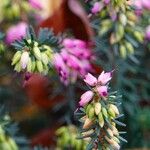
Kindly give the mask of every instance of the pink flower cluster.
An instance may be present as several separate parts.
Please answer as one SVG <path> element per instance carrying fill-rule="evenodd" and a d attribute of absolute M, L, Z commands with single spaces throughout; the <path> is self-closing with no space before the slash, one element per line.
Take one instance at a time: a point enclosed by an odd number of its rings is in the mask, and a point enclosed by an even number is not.
<path fill-rule="evenodd" d="M 150 7 L 150 0 L 135 0 L 134 3 L 135 7 L 138 9 L 148 9 L 149 11 Z"/>
<path fill-rule="evenodd" d="M 54 62 L 53 60 L 54 65 L 59 73 L 61 81 L 66 85 L 67 85 L 71 82 L 72 83 L 76 81 L 77 77 L 78 76 L 82 77 L 86 75 L 89 72 L 91 72 L 92 68 L 90 61 L 92 57 L 92 55 L 91 51 L 88 47 L 88 44 L 85 42 L 81 40 L 77 39 L 64 39 L 62 43 L 63 47 L 60 53 L 55 53 L 54 56 Z"/>
<path fill-rule="evenodd" d="M 86 83 L 94 89 L 95 90 L 90 90 L 84 93 L 81 97 L 79 104 L 80 106 L 84 106 L 89 102 L 91 101 L 93 97 L 95 92 L 99 94 L 100 97 L 106 97 L 108 94 L 108 88 L 107 83 L 111 80 L 112 76 L 112 72 L 114 71 L 108 72 L 105 73 L 104 71 L 99 75 L 98 79 L 91 74 L 89 72 L 85 77 L 84 82 Z"/>
<path fill-rule="evenodd" d="M 6 41 L 9 45 L 10 44 L 16 40 L 18 40 L 25 36 L 26 34 L 26 30 L 28 26 L 27 23 L 23 22 L 21 22 L 17 24 L 12 26 L 7 30 L 6 37 Z"/>

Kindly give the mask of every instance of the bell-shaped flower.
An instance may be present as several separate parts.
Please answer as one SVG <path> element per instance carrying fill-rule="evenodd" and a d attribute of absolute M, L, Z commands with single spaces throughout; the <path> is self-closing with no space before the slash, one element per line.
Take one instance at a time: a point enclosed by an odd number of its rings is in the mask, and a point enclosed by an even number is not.
<path fill-rule="evenodd" d="M 96 86 L 97 82 L 97 80 L 92 74 L 88 73 L 85 77 L 84 82 L 85 82 L 89 85 L 92 86 Z"/>
<path fill-rule="evenodd" d="M 99 86 L 98 85 L 97 90 L 101 97 L 106 97 L 108 94 L 108 90 L 107 86 Z"/>
<path fill-rule="evenodd" d="M 112 77 L 112 71 L 110 72 L 106 72 L 105 74 L 104 70 L 99 76 L 98 78 L 98 82 L 102 85 L 104 85 L 108 83 L 108 81 L 110 81 Z"/>
<path fill-rule="evenodd" d="M 29 53 L 26 51 L 22 53 L 24 54 L 21 55 L 21 65 L 22 69 L 25 69 L 27 66 L 29 59 Z"/>
<path fill-rule="evenodd" d="M 94 93 L 93 92 L 89 90 L 90 91 L 88 91 L 81 95 L 81 98 L 79 104 L 80 106 L 84 106 L 89 102 L 91 101 L 94 95 Z"/>

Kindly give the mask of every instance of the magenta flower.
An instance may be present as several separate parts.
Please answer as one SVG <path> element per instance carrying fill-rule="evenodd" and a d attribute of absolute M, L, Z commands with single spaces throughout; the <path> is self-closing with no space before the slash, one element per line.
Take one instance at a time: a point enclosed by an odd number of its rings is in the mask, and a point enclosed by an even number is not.
<path fill-rule="evenodd" d="M 81 95 L 81 99 L 79 103 L 80 106 L 84 106 L 89 102 L 92 100 L 94 93 L 92 91 L 89 91 L 85 92 L 85 93 Z"/>
<path fill-rule="evenodd" d="M 29 59 L 29 53 L 25 51 L 25 53 L 24 51 L 21 57 L 21 63 L 22 69 L 25 69 L 27 66 Z"/>
<path fill-rule="evenodd" d="M 91 58 L 92 54 L 90 49 L 88 47 L 86 42 L 78 39 L 70 39 L 66 38 L 68 39 L 64 39 L 62 43 L 63 48 L 62 48 L 60 53 L 56 53 L 54 56 L 54 66 L 55 66 L 57 71 L 58 71 L 62 82 L 69 83 L 69 82 L 74 83 L 79 75 L 79 77 L 84 77 L 88 72 L 92 71 L 92 67 L 90 63 Z"/>
<path fill-rule="evenodd" d="M 101 97 L 106 97 L 108 94 L 108 90 L 107 86 L 99 86 L 98 85 L 97 90 Z"/>
<path fill-rule="evenodd" d="M 91 10 L 92 13 L 95 14 L 101 11 L 102 7 L 103 7 L 102 3 L 98 2 L 95 2 Z"/>
<path fill-rule="evenodd" d="M 34 8 L 37 9 L 42 9 L 43 8 L 42 3 L 41 1 L 43 0 L 29 0 L 30 5 Z"/>
<path fill-rule="evenodd" d="M 112 77 L 112 71 L 110 72 L 106 72 L 105 74 L 104 70 L 99 76 L 98 78 L 98 82 L 102 85 L 104 85 L 108 83 L 108 81 L 110 81 Z"/>
<path fill-rule="evenodd" d="M 63 40 L 63 43 L 62 43 L 65 48 L 73 48 L 74 47 L 74 43 L 72 39 L 67 38 Z"/>
<path fill-rule="evenodd" d="M 6 37 L 6 41 L 9 45 L 10 44 L 16 40 L 18 40 L 22 38 L 26 35 L 26 30 L 28 26 L 27 23 L 23 22 L 21 22 L 17 24 L 13 26 L 12 26 L 7 30 Z"/>
<path fill-rule="evenodd" d="M 97 80 L 92 74 L 88 73 L 85 77 L 84 82 L 85 82 L 89 85 L 92 86 L 96 86 L 97 82 Z"/>

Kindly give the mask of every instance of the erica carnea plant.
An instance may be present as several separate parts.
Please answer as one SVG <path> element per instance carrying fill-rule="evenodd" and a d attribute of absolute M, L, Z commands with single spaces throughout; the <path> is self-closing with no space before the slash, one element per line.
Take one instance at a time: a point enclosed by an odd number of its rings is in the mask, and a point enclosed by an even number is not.
<path fill-rule="evenodd" d="M 144 39 L 144 34 L 143 29 L 139 26 L 138 21 L 138 17 L 136 14 L 136 8 L 133 4 L 126 0 L 100 0 L 96 1 L 90 1 L 88 2 L 92 5 L 91 7 L 91 11 L 93 18 L 93 28 L 95 28 L 97 32 L 98 37 L 102 40 L 100 41 L 104 41 L 109 45 L 111 45 L 110 49 L 112 49 L 115 55 L 120 56 L 123 58 L 125 58 L 134 54 L 134 52 L 140 43 L 142 43 Z"/>
<path fill-rule="evenodd" d="M 120 136 L 124 133 L 126 132 L 119 132 L 117 128 L 117 125 L 125 126 L 125 124 L 117 120 L 124 115 L 120 113 L 118 107 L 121 104 L 118 100 L 120 96 L 117 95 L 117 92 L 109 92 L 109 88 L 108 86 L 110 79 L 111 81 L 113 71 L 109 72 L 104 72 L 104 71 L 99 75 L 98 79 L 91 74 L 88 73 L 85 77 L 84 81 L 87 85 L 89 89 L 89 90 L 84 93 L 81 97 L 81 99 L 79 103 L 79 107 L 75 112 L 76 117 L 77 117 L 82 124 L 80 132 L 81 133 L 79 138 L 88 141 L 89 144 L 87 145 L 86 149 L 99 149 L 106 150 L 112 149 L 117 150 L 115 149 L 120 149 L 120 140 L 127 142 L 126 141 L 126 140 Z"/>

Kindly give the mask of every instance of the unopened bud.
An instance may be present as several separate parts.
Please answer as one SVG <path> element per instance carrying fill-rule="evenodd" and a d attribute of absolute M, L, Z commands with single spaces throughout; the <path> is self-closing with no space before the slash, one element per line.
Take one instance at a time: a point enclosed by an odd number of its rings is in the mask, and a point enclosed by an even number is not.
<path fill-rule="evenodd" d="M 36 58 L 36 59 L 41 60 L 41 53 L 39 48 L 38 47 L 34 47 L 33 49 L 34 55 Z"/>
<path fill-rule="evenodd" d="M 108 127 L 107 132 L 110 136 L 111 137 L 113 137 L 113 133 L 111 129 L 110 130 Z"/>
<path fill-rule="evenodd" d="M 119 115 L 119 111 L 117 107 L 113 104 L 110 104 L 110 109 L 111 107 L 114 111 L 116 115 Z"/>
<path fill-rule="evenodd" d="M 83 126 L 83 129 L 86 129 L 92 126 L 90 125 L 93 125 L 93 121 L 90 119 L 88 118 L 87 117 Z"/>
<path fill-rule="evenodd" d="M 90 119 L 93 119 L 95 113 L 94 112 L 94 108 L 92 106 L 89 111 L 89 114 L 88 115 Z"/>
<path fill-rule="evenodd" d="M 98 115 L 101 111 L 101 105 L 98 101 L 97 104 L 96 102 L 94 106 L 95 112 L 95 114 Z"/>
<path fill-rule="evenodd" d="M 104 126 L 104 119 L 102 113 L 99 113 L 98 116 L 99 124 L 101 128 Z"/>
<path fill-rule="evenodd" d="M 121 13 L 119 17 L 120 22 L 125 26 L 127 23 L 127 18 L 125 14 Z"/>
<path fill-rule="evenodd" d="M 108 114 L 106 108 L 104 107 L 102 107 L 102 113 L 106 119 L 107 117 L 108 119 Z"/>
<path fill-rule="evenodd" d="M 127 55 L 125 46 L 121 45 L 119 51 L 120 49 L 120 54 L 122 58 L 126 58 Z"/>
<path fill-rule="evenodd" d="M 43 72 L 43 65 L 41 61 L 37 60 L 36 63 L 37 69 L 40 73 Z"/>
<path fill-rule="evenodd" d="M 21 57 L 22 52 L 21 51 L 17 51 L 14 56 L 12 60 L 12 65 L 16 64 L 20 59 Z"/>

